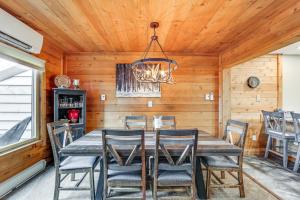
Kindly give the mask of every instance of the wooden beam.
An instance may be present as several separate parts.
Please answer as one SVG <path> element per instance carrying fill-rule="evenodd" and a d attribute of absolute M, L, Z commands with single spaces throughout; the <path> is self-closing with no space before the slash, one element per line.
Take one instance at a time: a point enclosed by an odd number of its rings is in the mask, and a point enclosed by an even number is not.
<path fill-rule="evenodd" d="M 223 70 L 221 60 L 219 56 L 219 64 L 218 79 L 219 95 L 218 99 L 219 103 L 218 121 L 219 125 L 218 124 L 216 136 L 219 137 L 222 135 L 223 129 L 223 97 Z"/>
<path fill-rule="evenodd" d="M 227 68 L 254 58 L 268 53 L 300 40 L 300 2 L 292 0 L 293 1 L 284 1 L 284 3 L 280 1 L 282 3 L 282 7 L 277 7 L 276 11 L 268 9 L 268 12 L 264 14 L 261 14 L 260 19 L 256 22 L 256 26 L 254 29 L 252 26 L 251 31 L 246 30 L 240 34 L 239 39 L 234 41 L 227 49 L 220 53 L 220 57 L 222 62 L 223 67 Z"/>
<path fill-rule="evenodd" d="M 282 108 L 283 104 L 283 82 L 282 77 L 283 79 L 282 74 L 282 57 L 281 55 L 277 55 L 277 93 L 278 91 L 277 98 L 277 108 Z"/>

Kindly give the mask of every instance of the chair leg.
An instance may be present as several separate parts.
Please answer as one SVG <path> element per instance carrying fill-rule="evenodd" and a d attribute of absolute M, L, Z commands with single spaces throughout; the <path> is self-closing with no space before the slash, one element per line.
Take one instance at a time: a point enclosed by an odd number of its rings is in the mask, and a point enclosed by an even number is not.
<path fill-rule="evenodd" d="M 94 169 L 92 168 L 89 173 L 90 175 L 90 186 L 91 200 L 95 200 L 95 193 L 94 178 Z"/>
<path fill-rule="evenodd" d="M 283 167 L 286 168 L 287 168 L 288 160 L 288 140 L 284 139 L 283 142 Z"/>
<path fill-rule="evenodd" d="M 210 188 L 211 174 L 211 172 L 209 168 L 207 168 L 207 172 L 206 183 L 206 191 L 207 199 L 211 198 L 210 197 L 210 190 L 209 192 Z"/>
<path fill-rule="evenodd" d="M 272 138 L 269 134 L 266 147 L 265 152 L 264 158 L 267 159 L 268 157 L 269 151 L 271 147 L 272 142 Z"/>
<path fill-rule="evenodd" d="M 225 179 L 225 171 L 221 171 L 221 179 Z"/>
<path fill-rule="evenodd" d="M 192 182 L 191 190 L 191 194 L 192 200 L 195 200 L 196 198 L 196 191 L 197 193 L 196 186 L 196 180 L 195 173 L 193 173 Z"/>
<path fill-rule="evenodd" d="M 157 183 L 154 179 L 153 182 L 153 187 L 152 194 L 153 200 L 157 200 Z"/>
<path fill-rule="evenodd" d="M 238 173 L 239 184 L 240 186 L 239 187 L 240 197 L 243 198 L 245 197 L 244 185 L 243 178 L 243 173 L 244 172 L 240 171 Z"/>
<path fill-rule="evenodd" d="M 300 144 L 298 144 L 298 147 L 297 154 L 294 166 L 293 171 L 296 172 L 297 172 L 299 168 L 300 154 Z"/>
<path fill-rule="evenodd" d="M 55 179 L 55 183 L 54 198 L 52 199 L 57 200 L 59 199 L 59 193 L 60 181 L 60 177 L 61 179 L 59 172 L 56 172 Z"/>
<path fill-rule="evenodd" d="M 71 181 L 75 181 L 75 173 L 71 173 Z"/>

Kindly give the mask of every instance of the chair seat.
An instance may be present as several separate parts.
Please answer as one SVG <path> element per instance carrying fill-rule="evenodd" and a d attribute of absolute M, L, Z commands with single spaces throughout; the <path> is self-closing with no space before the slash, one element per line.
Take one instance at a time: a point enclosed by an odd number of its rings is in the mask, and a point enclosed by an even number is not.
<path fill-rule="evenodd" d="M 165 170 L 159 170 L 158 173 L 158 178 L 157 180 L 158 186 L 188 186 L 192 184 L 192 178 L 191 173 L 186 170 L 175 171 Z"/>
<path fill-rule="evenodd" d="M 228 169 L 229 168 L 239 168 L 239 165 L 234 161 L 230 158 L 225 156 L 206 156 L 202 157 L 203 164 L 209 167 L 220 168 Z"/>
<path fill-rule="evenodd" d="M 107 181 L 110 186 L 126 186 L 130 187 L 135 186 L 141 186 L 141 171 L 124 171 L 108 170 L 108 176 Z"/>
<path fill-rule="evenodd" d="M 70 156 L 61 162 L 59 169 L 62 170 L 68 170 L 83 169 L 92 168 L 96 165 L 98 161 L 98 157 L 94 156 Z"/>
<path fill-rule="evenodd" d="M 185 163 L 181 165 L 172 165 L 168 163 L 159 163 L 158 165 L 158 169 L 161 170 L 175 171 L 188 170 L 190 171 L 192 168 L 192 167 L 191 163 Z"/>
<path fill-rule="evenodd" d="M 123 165 L 125 166 L 120 166 L 120 165 L 114 162 L 109 164 L 108 165 L 108 169 L 118 171 L 135 171 L 142 170 L 142 164 L 139 162 L 134 162 L 131 164 L 127 166 Z"/>
<path fill-rule="evenodd" d="M 295 133 L 289 132 L 285 132 L 285 135 L 282 134 L 284 133 L 277 131 L 269 130 L 269 134 L 276 135 L 274 136 L 289 138 L 294 139 L 295 137 Z"/>

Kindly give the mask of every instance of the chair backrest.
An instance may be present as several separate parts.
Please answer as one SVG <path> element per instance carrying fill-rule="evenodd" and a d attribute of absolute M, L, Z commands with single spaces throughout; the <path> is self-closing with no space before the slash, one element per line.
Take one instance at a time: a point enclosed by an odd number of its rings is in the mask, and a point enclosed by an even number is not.
<path fill-rule="evenodd" d="M 233 144 L 243 149 L 244 151 L 244 147 L 247 133 L 248 129 L 248 123 L 242 122 L 235 120 L 228 120 L 225 127 L 223 139 L 228 141 Z"/>
<path fill-rule="evenodd" d="M 168 170 L 180 170 L 184 169 L 187 170 L 191 170 L 194 174 L 195 166 L 195 157 L 197 149 L 198 139 L 198 129 L 192 129 L 188 130 L 157 130 L 156 136 L 155 155 L 155 165 L 154 163 L 155 176 L 157 176 L 157 170 L 163 170 L 159 164 L 159 151 L 165 157 L 169 165 L 167 166 Z M 189 163 L 191 165 L 185 165 Z"/>
<path fill-rule="evenodd" d="M 279 132 L 283 134 L 284 137 L 286 130 L 286 124 L 285 113 L 283 112 L 274 112 L 262 111 L 264 119 L 264 124 L 266 133 L 269 134 L 273 132 Z"/>
<path fill-rule="evenodd" d="M 153 126 L 154 130 L 159 129 L 176 129 L 176 125 L 175 116 L 157 116 L 159 117 L 154 116 L 153 119 Z M 160 120 L 159 128 L 156 128 L 155 125 L 155 120 L 156 118 Z"/>
<path fill-rule="evenodd" d="M 300 142 L 300 113 L 295 113 L 291 112 L 292 118 L 293 118 L 294 130 L 296 134 L 295 135 L 295 140 L 296 142 Z"/>
<path fill-rule="evenodd" d="M 18 123 L 6 132 L 0 137 L 0 146 L 3 146 L 11 144 L 18 142 L 24 133 L 27 127 L 31 120 L 31 116 L 24 119 Z"/>
<path fill-rule="evenodd" d="M 147 128 L 147 117 L 145 116 L 127 116 L 126 115 L 124 124 L 126 129 L 132 130 L 136 130 L 141 129 L 146 130 Z"/>
<path fill-rule="evenodd" d="M 47 123 L 47 127 L 48 133 L 50 140 L 51 145 L 54 159 L 55 165 L 57 168 L 62 159 L 61 155 L 59 153 L 61 148 L 65 147 L 67 144 L 72 142 L 72 137 L 69 122 L 68 124 L 68 120 L 59 120 L 61 121 L 56 121 L 51 123 Z"/>
<path fill-rule="evenodd" d="M 104 129 L 106 130 L 102 130 L 103 154 L 104 174 L 106 178 L 108 169 L 120 171 L 124 170 L 128 171 L 133 170 L 142 170 L 145 166 L 145 153 L 144 134 L 144 130 L 108 130 Z M 137 165 L 133 165 L 133 161 L 137 156 L 141 156 L 141 166 Z"/>

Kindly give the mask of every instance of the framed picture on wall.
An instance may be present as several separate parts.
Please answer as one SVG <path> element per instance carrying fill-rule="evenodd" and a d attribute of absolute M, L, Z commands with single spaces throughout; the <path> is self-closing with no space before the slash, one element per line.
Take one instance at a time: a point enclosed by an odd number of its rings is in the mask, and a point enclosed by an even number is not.
<path fill-rule="evenodd" d="M 161 93 L 160 84 L 158 83 L 144 83 L 138 82 L 135 78 L 131 69 L 131 65 L 129 64 L 117 64 L 116 67 L 116 97 L 161 97 Z"/>

